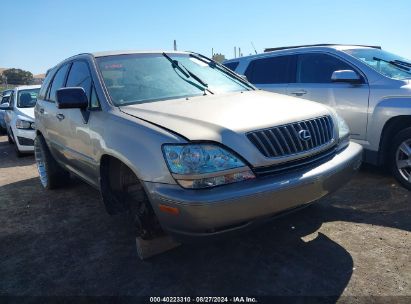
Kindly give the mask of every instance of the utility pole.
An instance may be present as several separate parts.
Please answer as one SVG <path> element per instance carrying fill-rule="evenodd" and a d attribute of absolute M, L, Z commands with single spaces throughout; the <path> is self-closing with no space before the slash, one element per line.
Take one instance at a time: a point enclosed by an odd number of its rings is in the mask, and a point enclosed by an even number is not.
<path fill-rule="evenodd" d="M 174 42 L 174 51 L 177 51 L 177 43 L 175 39 Z"/>

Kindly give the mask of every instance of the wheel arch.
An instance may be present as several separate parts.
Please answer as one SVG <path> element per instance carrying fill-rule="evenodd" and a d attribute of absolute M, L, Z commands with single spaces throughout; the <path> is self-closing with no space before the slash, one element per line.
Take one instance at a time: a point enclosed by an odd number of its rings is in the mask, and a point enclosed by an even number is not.
<path fill-rule="evenodd" d="M 382 130 L 380 143 L 379 146 L 379 150 L 378 165 L 384 165 L 387 163 L 387 159 L 389 152 L 390 148 L 390 144 L 393 140 L 396 134 L 402 130 L 411 127 L 411 114 L 409 115 L 401 115 L 390 118 L 384 125 Z"/>

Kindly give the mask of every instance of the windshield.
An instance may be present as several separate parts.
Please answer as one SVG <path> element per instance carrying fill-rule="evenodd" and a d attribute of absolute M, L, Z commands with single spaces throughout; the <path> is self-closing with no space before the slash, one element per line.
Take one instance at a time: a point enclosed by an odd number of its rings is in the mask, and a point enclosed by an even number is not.
<path fill-rule="evenodd" d="M 19 90 L 18 93 L 17 107 L 20 108 L 31 108 L 35 106 L 40 88 L 35 89 Z"/>
<path fill-rule="evenodd" d="M 97 62 L 109 93 L 114 104 L 118 106 L 132 104 L 138 104 L 162 100 L 196 96 L 207 94 L 241 91 L 248 90 L 247 86 L 225 72 L 211 67 L 203 61 L 185 54 L 176 54 L 168 53 L 167 56 L 160 54 L 146 54 L 116 55 L 97 58 Z M 167 57 L 178 61 L 174 65 Z"/>
<path fill-rule="evenodd" d="M 362 61 L 383 75 L 393 79 L 403 80 L 404 79 L 411 79 L 411 74 L 409 65 L 411 61 L 394 54 L 378 49 L 373 49 L 365 48 L 363 49 L 349 49 L 343 51 Z"/>

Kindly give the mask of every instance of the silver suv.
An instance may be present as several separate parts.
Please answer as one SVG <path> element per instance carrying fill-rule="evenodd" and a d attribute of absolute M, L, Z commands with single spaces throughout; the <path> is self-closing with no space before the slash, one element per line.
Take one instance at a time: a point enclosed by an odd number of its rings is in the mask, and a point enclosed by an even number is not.
<path fill-rule="evenodd" d="M 301 46 L 266 49 L 265 53 L 226 61 L 224 64 L 239 74 L 245 75 L 252 84 L 261 89 L 299 97 L 323 103 L 332 107 L 345 119 L 351 130 L 351 139 L 363 145 L 365 150 L 364 161 L 376 165 L 387 165 L 398 181 L 411 191 L 411 61 L 391 53 L 384 51 L 379 47 L 371 46 L 339 45 L 315 45 L 313 46 Z"/>
<path fill-rule="evenodd" d="M 166 232 L 174 236 L 212 236 L 246 227 L 253 223 L 286 210 L 305 205 L 337 189 L 347 182 L 360 166 L 362 155 L 362 147 L 348 140 L 349 131 L 344 121 L 331 109 L 317 103 L 256 90 L 253 86 L 228 69 L 199 54 L 183 52 L 110 52 L 78 55 L 65 60 L 49 71 L 41 89 L 35 109 L 37 136 L 35 142 L 35 155 L 41 182 L 47 190 L 64 184 L 70 171 L 101 191 L 106 210 L 111 214 L 125 212 L 131 215 L 139 239 L 153 239 Z"/>

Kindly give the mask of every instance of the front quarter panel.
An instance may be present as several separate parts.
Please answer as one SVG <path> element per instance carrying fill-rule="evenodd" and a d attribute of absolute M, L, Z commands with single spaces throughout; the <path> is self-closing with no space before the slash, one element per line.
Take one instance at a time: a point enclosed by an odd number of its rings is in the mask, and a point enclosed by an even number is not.
<path fill-rule="evenodd" d="M 115 108 L 107 112 L 102 111 L 97 114 L 99 118 L 90 121 L 90 132 L 91 142 L 93 146 L 93 154 L 99 164 L 104 154 L 117 158 L 127 165 L 137 176 L 140 180 L 160 183 L 175 184 L 175 180 L 171 175 L 164 159 L 161 147 L 166 143 L 184 143 L 186 141 L 180 137 L 159 127 L 121 112 L 121 111 Z"/>
<path fill-rule="evenodd" d="M 368 134 L 368 141 L 369 145 L 367 149 L 375 151 L 379 151 L 381 136 L 384 126 L 391 118 L 399 116 L 411 116 L 411 93 L 410 96 L 400 96 L 388 97 L 384 98 L 375 106 L 374 110 L 370 115 L 369 123 L 367 132 Z"/>

